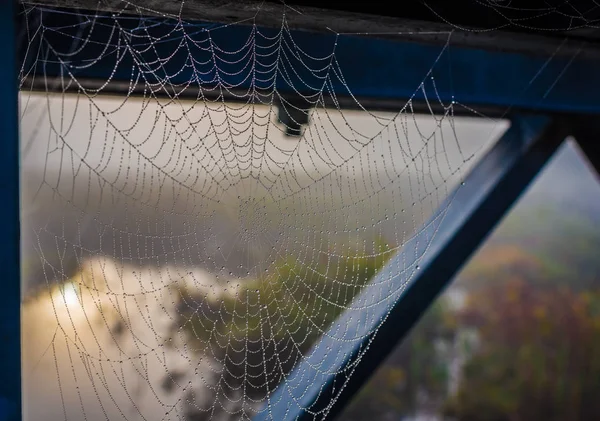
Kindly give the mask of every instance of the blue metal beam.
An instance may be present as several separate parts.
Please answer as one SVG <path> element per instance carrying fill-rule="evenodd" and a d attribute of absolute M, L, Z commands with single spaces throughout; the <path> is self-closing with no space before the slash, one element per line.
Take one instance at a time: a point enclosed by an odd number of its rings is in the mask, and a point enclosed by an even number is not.
<path fill-rule="evenodd" d="M 508 130 L 492 149 L 478 164 L 417 235 L 413 237 L 362 292 L 273 394 L 269 397 L 267 405 L 254 421 L 271 420 L 332 419 L 400 341 L 519 196 L 552 155 L 568 133 L 569 125 L 544 117 L 516 117 Z"/>
<path fill-rule="evenodd" d="M 16 1 L 8 0 L 0 3 L 0 38 L 3 43 L 2 51 L 3 57 L 0 67 L 0 134 L 2 138 L 0 144 L 0 195 L 2 202 L 0 209 L 0 271 L 1 275 L 0 310 L 0 421 L 14 421 L 21 420 L 21 356 L 20 313 L 21 308 L 20 273 L 19 163 L 17 58 L 16 45 Z"/>
<path fill-rule="evenodd" d="M 429 99 L 432 104 L 449 104 L 454 101 L 474 107 L 495 107 L 502 111 L 510 109 L 579 113 L 600 113 L 600 60 L 591 57 L 555 55 L 550 57 L 521 53 L 482 50 L 452 45 L 452 37 L 449 33 L 447 46 L 326 33 L 292 32 L 284 37 L 281 45 L 275 40 L 279 30 L 240 25 L 222 26 L 200 22 L 183 23 L 175 20 L 153 18 L 97 16 L 52 9 L 39 9 L 43 11 L 44 42 L 35 71 L 38 83 L 44 79 L 39 76 L 56 77 L 74 75 L 83 82 L 88 79 L 106 81 L 136 90 L 129 82 L 137 79 L 138 91 L 143 91 L 144 82 L 151 83 L 167 80 L 168 86 L 158 89 L 160 93 L 191 92 L 194 97 L 199 87 L 218 94 L 224 91 L 245 91 L 252 86 L 263 93 L 272 91 L 273 83 L 282 95 L 302 94 L 312 96 L 314 102 L 323 88 L 327 97 L 334 94 L 350 103 L 354 100 L 350 95 L 377 104 L 391 103 L 398 107 L 410 98 L 416 101 Z M 216 61 L 221 71 L 215 72 L 213 51 L 216 45 L 223 50 Z M 261 55 L 254 68 L 248 54 L 253 49 Z M 229 89 L 215 89 L 218 80 Z M 60 63 L 56 52 L 67 54 Z M 276 47 L 283 45 L 283 54 L 277 54 Z M 328 57 L 335 49 L 335 60 Z M 313 69 L 322 69 L 312 73 L 304 64 Z M 78 89 L 77 85 L 71 83 L 69 89 Z M 245 46 L 239 53 L 232 53 Z"/>

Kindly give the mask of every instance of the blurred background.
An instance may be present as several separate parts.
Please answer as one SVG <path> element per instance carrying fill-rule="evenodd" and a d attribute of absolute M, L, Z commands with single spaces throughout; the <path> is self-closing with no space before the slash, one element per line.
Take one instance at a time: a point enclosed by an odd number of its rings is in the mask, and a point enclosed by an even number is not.
<path fill-rule="evenodd" d="M 572 141 L 567 141 L 529 189 L 397 349 L 380 368 L 341 416 L 339 420 L 431 420 L 500 421 L 523 420 L 600 420 L 600 403 L 597 399 L 600 381 L 600 180 Z"/>
<path fill-rule="evenodd" d="M 91 100 L 75 95 L 22 94 L 23 364 L 25 415 L 27 420 L 178 419 L 194 421 L 250 419 L 288 372 L 343 310 L 353 311 L 352 299 L 425 221 L 508 126 L 503 120 L 425 115 L 368 114 L 360 111 L 315 110 L 302 138 L 287 136 L 270 107 L 234 106 L 230 110 L 182 103 L 180 108 L 162 106 L 159 102 L 101 97 Z M 573 142 L 567 142 L 485 244 L 338 419 L 343 420 L 600 420 L 600 294 L 600 184 Z M 229 121 L 239 128 L 223 138 L 216 128 Z M 243 115 L 252 115 L 256 129 L 247 142 L 248 121 Z M 405 130 L 379 133 L 392 122 Z M 260 167 L 244 166 L 249 155 Z M 257 144 L 263 149 L 255 154 L 249 150 Z M 364 138 L 367 148 L 355 145 Z"/>

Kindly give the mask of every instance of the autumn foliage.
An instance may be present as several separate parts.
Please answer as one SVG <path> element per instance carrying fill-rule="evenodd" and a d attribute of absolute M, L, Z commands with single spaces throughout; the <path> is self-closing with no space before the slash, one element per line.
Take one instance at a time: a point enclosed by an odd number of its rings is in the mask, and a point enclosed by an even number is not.
<path fill-rule="evenodd" d="M 591 421 L 600 420 L 600 291 L 577 292 L 565 285 L 542 287 L 525 279 L 517 278 L 475 290 L 470 294 L 466 308 L 459 316 L 462 325 L 474 328 L 478 333 L 479 345 L 464 367 L 459 392 L 446 403 L 446 414 L 462 421 L 529 421 L 533 420 L 560 421 L 576 420 Z"/>

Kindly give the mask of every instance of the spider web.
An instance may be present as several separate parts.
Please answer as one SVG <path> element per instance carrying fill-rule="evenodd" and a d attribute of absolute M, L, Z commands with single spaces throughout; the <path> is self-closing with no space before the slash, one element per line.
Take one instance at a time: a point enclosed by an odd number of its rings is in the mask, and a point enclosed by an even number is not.
<path fill-rule="evenodd" d="M 458 102 L 441 103 L 430 71 L 413 89 L 440 107 L 441 113 L 415 114 L 412 99 L 394 112 L 368 111 L 354 95 L 336 58 L 336 45 L 342 35 L 332 34 L 331 44 L 310 50 L 287 24 L 284 7 L 279 29 L 264 29 L 251 20 L 230 26 L 154 17 L 29 8 L 23 12 L 28 49 L 21 73 L 21 116 L 23 183 L 24 282 L 27 295 L 23 311 L 25 407 L 27 419 L 225 420 L 248 419 L 263 410 L 267 398 L 342 312 L 362 312 L 352 299 L 367 286 L 387 260 L 410 239 L 462 178 L 464 172 L 506 126 L 490 118 L 476 120 L 454 117 Z M 421 256 L 416 256 L 399 271 L 412 271 Z M 239 36 L 233 42 L 229 37 L 234 29 Z M 438 59 L 448 50 L 441 45 Z M 79 77 L 97 72 L 98 78 Z"/>

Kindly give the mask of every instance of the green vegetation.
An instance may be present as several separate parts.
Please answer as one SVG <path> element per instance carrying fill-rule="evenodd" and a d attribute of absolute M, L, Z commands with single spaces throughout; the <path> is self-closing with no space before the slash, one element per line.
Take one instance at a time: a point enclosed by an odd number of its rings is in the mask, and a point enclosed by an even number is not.
<path fill-rule="evenodd" d="M 508 224 L 489 241 L 461 274 L 455 285 L 465 291 L 467 304 L 460 310 L 453 309 L 445 298 L 437 301 L 359 393 L 340 419 L 351 421 L 398 419 L 422 410 L 425 405 L 452 419 L 463 421 L 591 421 L 600 419 L 600 401 L 597 397 L 600 386 L 600 263 L 597 258 L 600 235 L 580 220 L 565 225 L 570 229 L 543 234 L 539 219 L 529 225 L 530 217 L 517 221 L 509 219 Z M 180 291 L 187 310 L 182 317 L 182 328 L 187 330 L 195 348 L 221 362 L 225 369 L 216 389 L 214 399 L 230 398 L 241 390 L 252 399 L 262 400 L 332 323 L 392 254 L 391 248 L 380 240 L 369 253 L 350 251 L 342 255 L 286 256 L 273 263 L 261 278 L 244 283 L 232 293 L 212 300 L 193 291 Z M 474 333 L 477 340 L 461 351 L 464 364 L 459 368 L 457 380 L 449 377 L 449 364 L 454 356 L 439 351 L 454 347 L 465 332 Z M 537 217 L 558 226 L 557 217 L 546 213 Z M 188 414 L 188 419 L 203 420 L 203 414 Z"/>
<path fill-rule="evenodd" d="M 417 408 L 419 395 L 426 395 L 429 400 L 438 400 L 446 395 L 448 382 L 448 368 L 434 346 L 436 342 L 452 340 L 456 333 L 456 325 L 443 299 L 434 304 L 373 377 L 354 399 L 341 418 L 348 421 L 397 419 L 404 415 L 412 414 Z"/>
<path fill-rule="evenodd" d="M 477 331 L 479 344 L 463 367 L 458 392 L 447 399 L 443 409 L 446 416 L 463 421 L 530 421 L 545 420 L 590 421 L 600 419 L 600 402 L 597 398 L 600 387 L 600 263 L 598 256 L 600 237 L 594 223 L 583 215 L 572 213 L 567 214 L 547 209 L 512 214 L 461 274 L 460 285 L 469 292 L 466 307 L 456 315 L 459 326 Z"/>
<path fill-rule="evenodd" d="M 363 389 L 340 418 L 351 421 L 399 419 L 427 406 L 418 401 L 418 391 L 424 392 L 435 412 L 451 420 L 470 421 L 590 421 L 600 419 L 600 402 L 597 398 L 600 387 L 600 263 L 598 256 L 600 237 L 593 223 L 577 215 L 573 221 L 565 215 L 546 211 L 541 214 L 512 215 L 469 264 L 454 283 L 466 293 L 466 304 L 462 310 L 452 310 L 442 298 L 427 313 Z M 448 361 L 442 362 L 433 344 L 460 338 L 461 332 L 474 333 L 477 340 L 461 351 L 465 360 L 451 394 L 447 374 Z"/>
<path fill-rule="evenodd" d="M 323 254 L 317 259 L 298 258 L 287 256 L 273 263 L 261 278 L 242 284 L 236 292 L 213 301 L 192 291 L 182 291 L 182 300 L 188 309 L 183 316 L 182 327 L 188 331 L 191 344 L 203 354 L 213 356 L 226 367 L 219 386 L 220 392 L 228 397 L 243 388 L 252 399 L 261 399 L 280 382 L 283 374 L 289 372 L 301 357 L 323 333 L 382 266 L 392 254 L 390 246 L 382 240 L 378 240 L 366 254 L 350 250 L 342 255 Z M 318 264 L 307 266 L 301 260 L 318 260 Z"/>
<path fill-rule="evenodd" d="M 482 289 L 471 295 L 467 308 L 461 313 L 462 325 L 475 327 L 480 334 L 481 346 L 464 368 L 463 379 L 457 395 L 450 398 L 446 405 L 446 414 L 465 421 L 562 420 L 600 420 L 600 402 L 597 397 L 600 386 L 600 290 L 577 293 L 565 287 L 537 287 L 521 279 L 508 279 L 504 284 Z"/>

